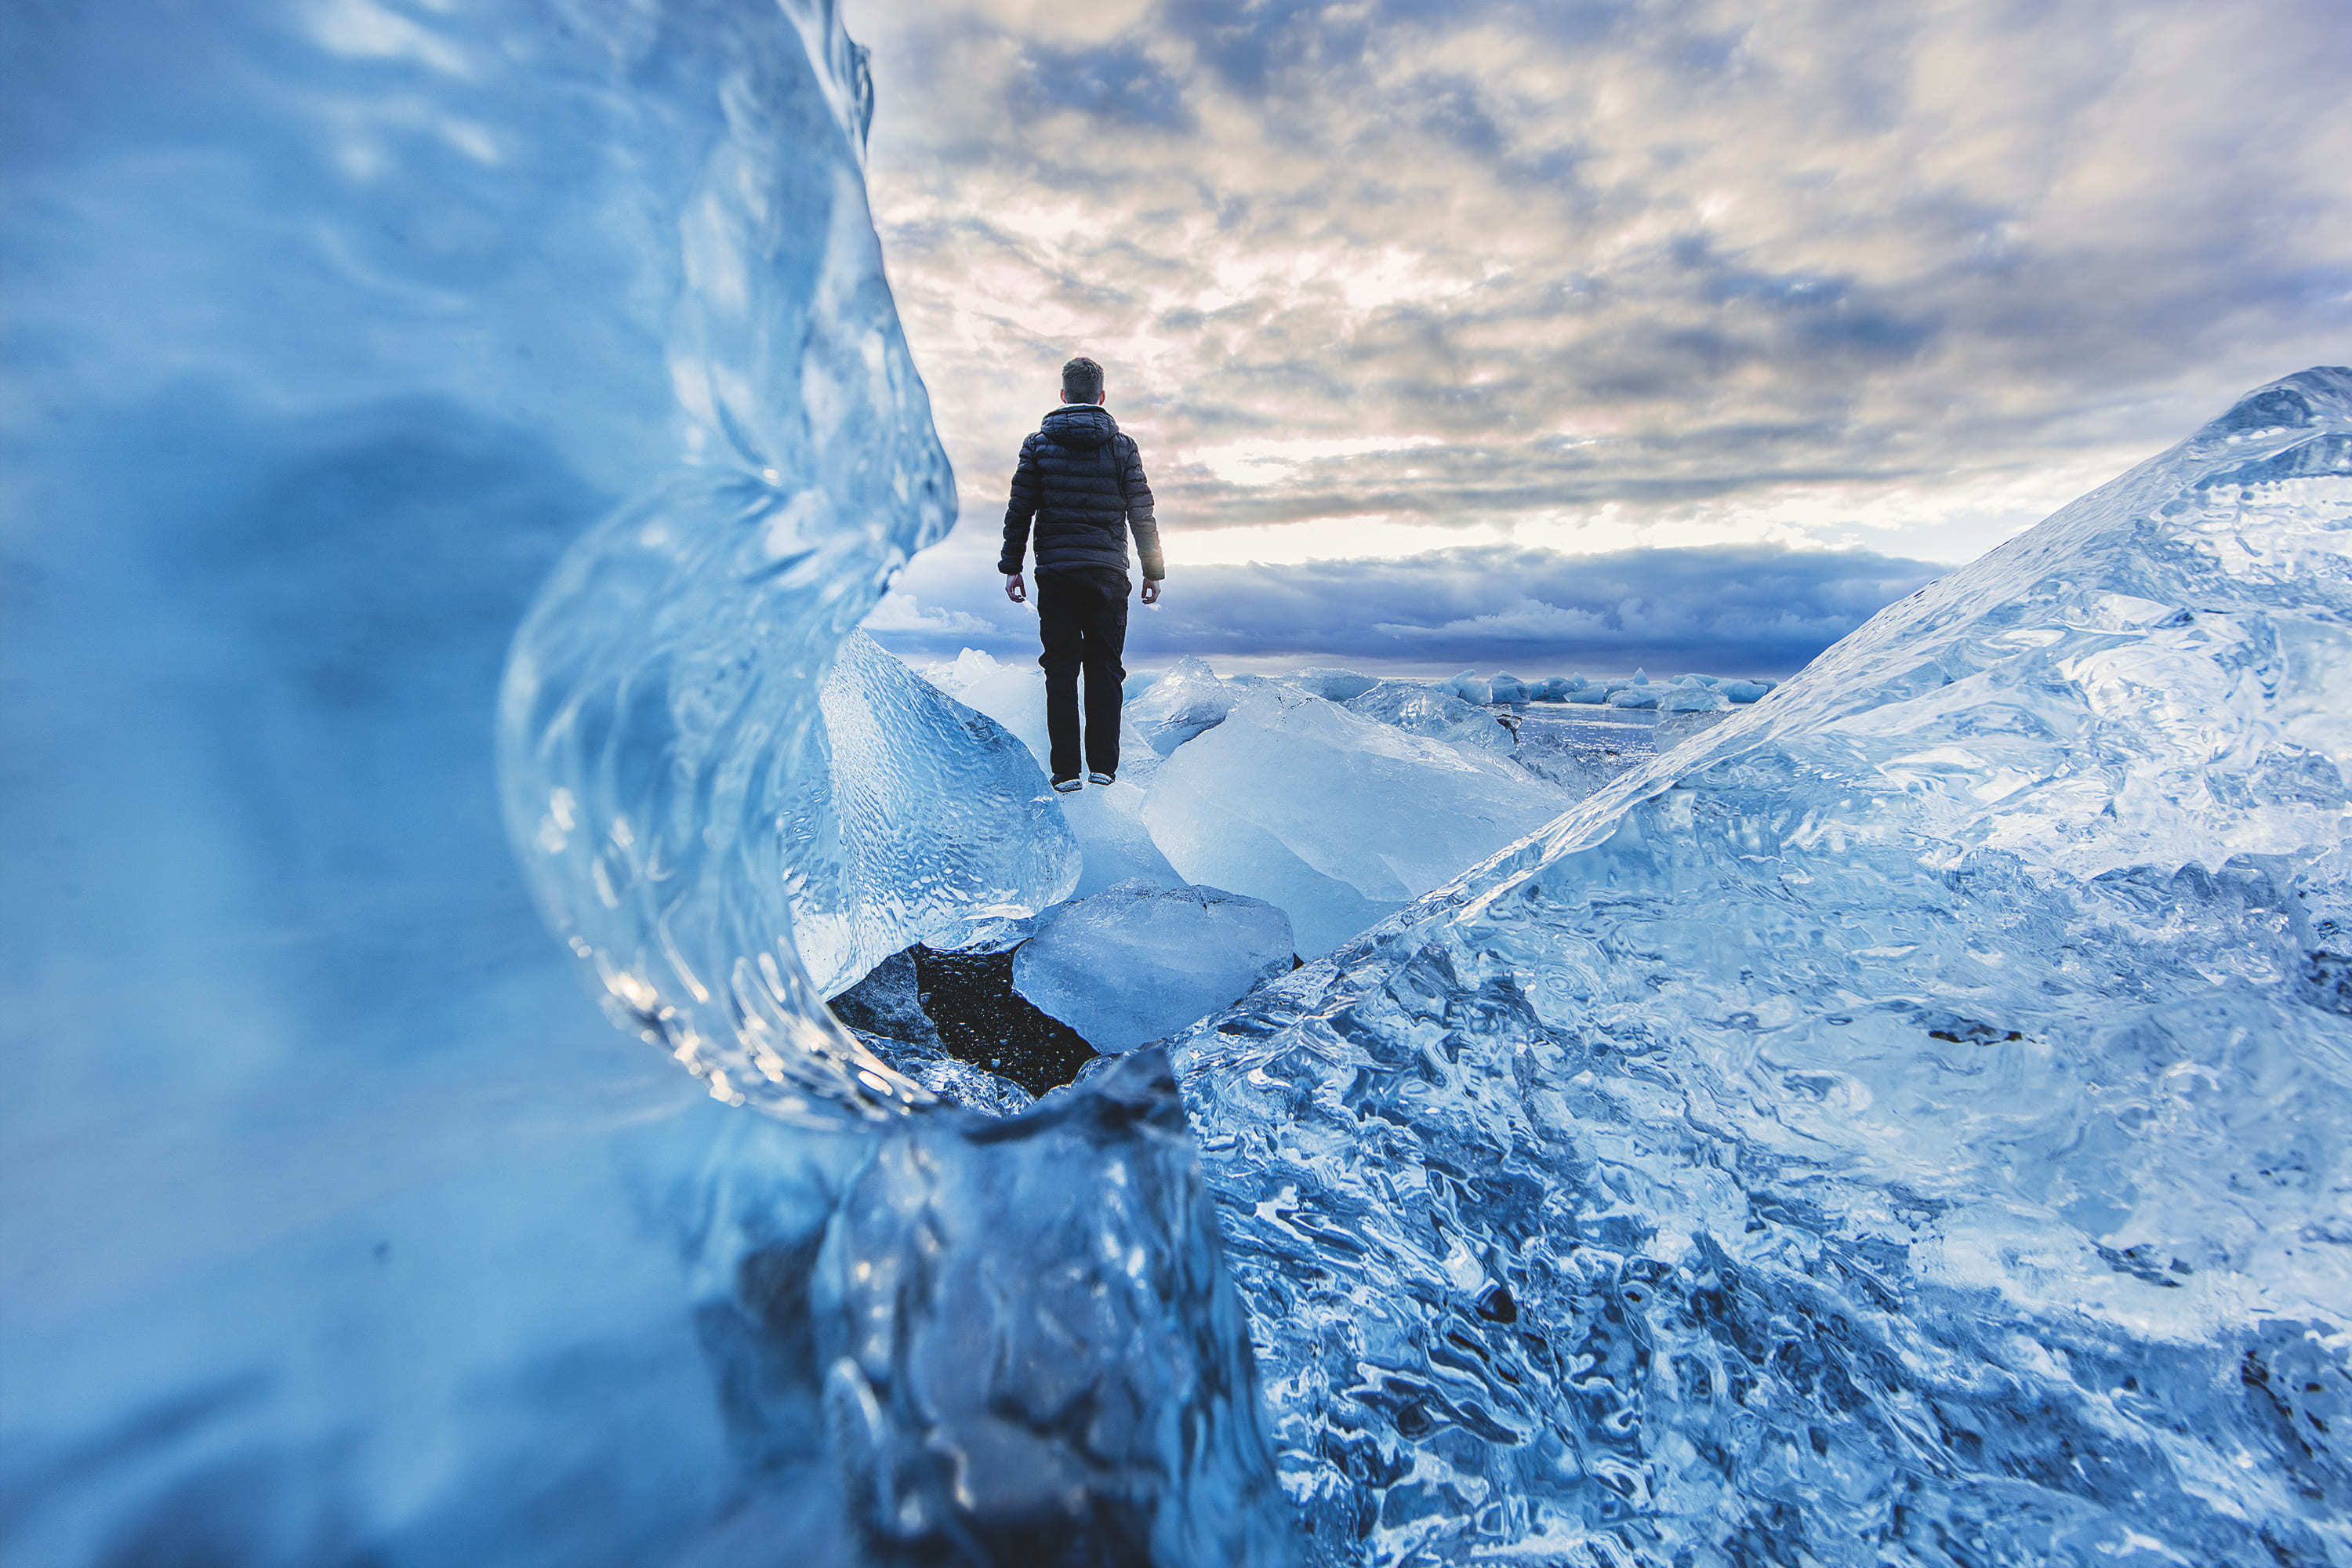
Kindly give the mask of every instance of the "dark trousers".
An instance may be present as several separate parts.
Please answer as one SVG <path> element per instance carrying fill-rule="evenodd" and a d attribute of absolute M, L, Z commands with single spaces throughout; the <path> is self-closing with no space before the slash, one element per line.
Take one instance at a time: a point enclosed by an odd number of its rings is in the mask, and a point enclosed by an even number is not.
<path fill-rule="evenodd" d="M 1119 728 L 1124 673 L 1122 658 L 1130 587 L 1124 572 L 1080 569 L 1037 573 L 1036 596 L 1043 650 L 1039 661 L 1045 676 L 1051 776 L 1056 781 L 1078 777 L 1081 772 L 1080 672 L 1085 674 L 1084 763 L 1087 770 L 1115 774 L 1119 763 Z"/>

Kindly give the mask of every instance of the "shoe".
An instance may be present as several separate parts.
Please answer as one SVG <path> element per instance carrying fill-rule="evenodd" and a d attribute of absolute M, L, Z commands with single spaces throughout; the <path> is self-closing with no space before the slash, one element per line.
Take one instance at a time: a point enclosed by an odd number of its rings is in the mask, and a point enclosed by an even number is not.
<path fill-rule="evenodd" d="M 1087 782 L 1099 786 L 1106 786 L 1116 783 L 1116 774 L 1112 773 L 1092 772 L 1087 774 Z"/>
<path fill-rule="evenodd" d="M 1076 777 L 1066 779 L 1058 779 L 1052 781 L 1052 788 L 1058 793 L 1075 793 L 1082 788 L 1082 781 Z"/>

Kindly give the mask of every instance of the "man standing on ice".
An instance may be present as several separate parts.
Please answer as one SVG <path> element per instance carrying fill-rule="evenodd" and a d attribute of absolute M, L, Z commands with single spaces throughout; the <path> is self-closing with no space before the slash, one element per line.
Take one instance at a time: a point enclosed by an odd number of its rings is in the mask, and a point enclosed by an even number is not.
<path fill-rule="evenodd" d="M 1151 495 L 1134 439 L 1121 433 L 1104 405 L 1104 370 L 1091 359 L 1079 356 L 1062 368 L 1062 402 L 1024 442 L 1012 485 L 999 567 L 1013 603 L 1027 602 L 1022 569 L 1034 519 L 1036 586 L 1053 788 L 1064 794 L 1080 789 L 1081 758 L 1090 781 L 1102 786 L 1115 782 L 1118 763 L 1124 643 L 1129 591 L 1128 534 L 1131 528 L 1143 570 L 1142 603 L 1158 603 L 1164 569 Z M 1086 679 L 1082 746 L 1078 683 L 1081 669 Z"/>

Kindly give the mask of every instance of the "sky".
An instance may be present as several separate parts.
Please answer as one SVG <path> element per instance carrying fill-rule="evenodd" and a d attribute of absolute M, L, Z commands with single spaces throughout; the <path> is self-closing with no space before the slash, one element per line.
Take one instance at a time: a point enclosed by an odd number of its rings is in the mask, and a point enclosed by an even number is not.
<path fill-rule="evenodd" d="M 1142 448 L 1170 563 L 1164 604 L 1130 613 L 1130 668 L 1200 653 L 1224 671 L 1337 663 L 1398 671 L 1789 673 L 1875 611 L 2179 438 L 2262 382 L 2352 357 L 2352 6 L 2340 0 L 845 0 L 848 27 L 873 53 L 870 195 L 891 280 L 961 496 L 955 534 L 911 563 L 867 625 L 902 654 L 1033 653 L 1034 613 L 1005 603 L 994 563 L 1013 457 L 1057 396 L 1060 363 L 1083 352 L 1107 365 L 1110 410 Z"/>

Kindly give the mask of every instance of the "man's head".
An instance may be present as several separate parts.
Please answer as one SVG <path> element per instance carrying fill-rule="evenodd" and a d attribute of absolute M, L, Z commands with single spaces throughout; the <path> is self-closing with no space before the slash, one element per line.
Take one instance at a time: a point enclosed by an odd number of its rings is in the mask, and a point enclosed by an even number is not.
<path fill-rule="evenodd" d="M 1062 398 L 1066 403 L 1099 403 L 1103 400 L 1105 381 L 1103 368 L 1091 358 L 1081 356 L 1068 360 L 1062 370 Z"/>

